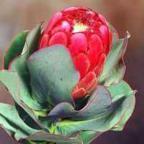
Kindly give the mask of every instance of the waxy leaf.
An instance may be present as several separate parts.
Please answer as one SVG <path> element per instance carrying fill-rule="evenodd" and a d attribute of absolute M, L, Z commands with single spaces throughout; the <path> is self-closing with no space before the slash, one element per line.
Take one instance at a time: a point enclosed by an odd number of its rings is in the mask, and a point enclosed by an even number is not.
<path fill-rule="evenodd" d="M 115 80 L 116 77 L 116 81 L 122 77 L 123 77 L 124 73 L 123 71 L 125 71 L 125 65 L 120 62 L 123 61 L 122 59 L 126 49 L 128 41 L 129 36 L 128 32 L 126 36 L 124 39 L 120 39 L 114 43 L 114 44 L 106 60 L 102 74 L 101 74 L 99 79 L 99 83 L 105 83 L 107 80 L 112 79 L 113 79 L 113 82 L 116 83 Z M 119 63 L 123 64 L 122 65 L 122 66 L 118 64 L 121 64 Z M 120 68 L 118 67 L 121 66 Z M 116 75 L 118 76 L 115 76 Z"/>
<path fill-rule="evenodd" d="M 93 118 L 89 119 L 82 118 L 84 119 L 80 120 L 75 121 L 72 119 L 55 122 L 53 128 L 53 130 L 55 125 L 55 132 L 60 133 L 64 135 L 70 135 L 73 133 L 86 130 L 98 132 L 104 132 L 111 129 L 122 129 L 123 127 L 123 126 L 128 119 L 132 113 L 134 106 L 135 101 L 134 96 L 134 94 L 130 87 L 123 81 L 119 83 L 120 84 L 110 86 L 108 89 L 108 90 L 110 93 L 109 97 L 110 96 L 112 96 L 112 102 L 110 106 L 105 110 L 105 113 L 103 113 L 95 114 Z M 123 120 L 123 118 L 124 114 L 125 116 Z M 129 108 L 130 110 L 127 109 Z"/>
<path fill-rule="evenodd" d="M 38 44 L 41 32 L 41 25 L 42 24 L 38 25 L 31 31 L 29 33 L 26 39 L 26 41 L 24 47 L 22 51 L 22 52 L 21 56 L 22 55 L 26 54 L 27 59 L 38 47 Z"/>
<path fill-rule="evenodd" d="M 115 67 L 116 68 L 113 68 L 110 74 L 105 81 L 104 85 L 107 86 L 108 86 L 119 83 L 123 78 L 125 73 L 126 67 L 122 59 Z"/>
<path fill-rule="evenodd" d="M 28 86 L 26 87 L 30 87 L 29 84 L 30 83 L 29 80 L 30 79 L 29 74 L 27 68 L 26 62 L 28 58 L 34 51 L 35 50 L 37 49 L 38 40 L 40 36 L 41 29 L 41 25 L 36 26 L 32 31 L 30 31 L 26 39 L 24 47 L 22 51 L 22 54 L 16 58 L 12 64 L 10 69 L 12 70 L 10 71 L 15 71 L 19 74 L 21 78 L 25 83 Z"/>
<path fill-rule="evenodd" d="M 29 136 L 27 139 L 28 140 L 36 141 L 37 142 L 41 141 L 50 142 L 54 142 L 58 144 L 61 144 L 59 143 L 64 144 L 83 144 L 81 140 L 80 141 L 79 137 L 66 137 L 66 136 L 50 134 L 46 132 L 42 131 L 38 132 L 37 132 Z"/>
<path fill-rule="evenodd" d="M 83 144 L 89 144 L 95 139 L 99 136 L 101 135 L 101 133 L 93 131 L 82 131 L 81 133 L 80 131 L 80 136 L 83 142 Z"/>
<path fill-rule="evenodd" d="M 19 55 L 20 55 L 23 49 L 26 39 L 28 32 L 29 31 L 26 31 L 22 32 L 16 36 L 12 42 L 12 43 L 10 47 L 6 53 L 4 57 L 4 69 L 8 69 L 8 68 L 10 64 L 14 59 L 15 58 Z"/>
<path fill-rule="evenodd" d="M 24 122 L 19 116 L 14 106 L 13 106 L 6 104 L 0 103 L 0 125 L 11 135 L 17 140 L 23 139 L 32 134 L 36 132 L 37 132 L 37 130 L 30 127 L 24 123 Z"/>
<path fill-rule="evenodd" d="M 123 108 L 123 115 L 122 115 L 120 120 L 119 121 L 113 128 L 113 130 L 121 130 L 123 129 L 125 124 L 128 120 L 132 114 L 134 110 L 135 104 L 135 91 L 133 91 L 129 85 L 124 81 L 123 80 L 121 81 L 117 84 L 116 85 L 112 85 L 107 89 L 109 90 L 111 94 L 112 100 L 114 102 L 118 101 L 121 97 L 125 95 L 125 99 L 126 98 L 122 105 L 121 104 L 121 108 L 120 106 L 119 108 L 121 112 Z"/>
<path fill-rule="evenodd" d="M 19 77 L 17 73 L 13 72 L 4 71 L 0 72 L 0 81 L 7 89 L 13 98 L 16 103 L 26 111 L 37 124 L 39 127 L 43 127 L 43 125 L 39 122 L 38 118 L 35 114 L 35 111 L 40 110 L 41 110 L 42 113 L 42 109 L 40 104 L 39 106 L 39 104 L 36 100 L 32 98 L 27 88 L 23 82 Z"/>
<path fill-rule="evenodd" d="M 1 71 L 0 74 L 0 81 L 7 89 L 12 96 L 15 102 L 19 104 L 22 102 L 25 104 L 26 104 L 31 108 L 35 110 L 40 110 L 41 108 L 40 104 L 34 99 L 31 96 L 29 91 L 23 82 L 20 78 L 18 74 L 15 72 L 11 72 L 4 70 L 6 71 Z"/>
<path fill-rule="evenodd" d="M 106 113 L 108 109 L 111 108 L 111 102 L 112 104 L 111 98 L 108 91 L 102 86 L 98 86 L 96 90 L 90 98 L 85 107 L 78 111 L 79 110 L 74 110 L 74 106 L 73 108 L 71 104 L 64 102 L 66 103 L 61 103 L 59 104 L 54 108 L 50 111 L 47 118 L 50 119 L 55 120 L 61 118 L 67 118 L 75 120 L 82 120 L 91 119 L 96 116 L 98 117 L 100 115 L 104 115 L 105 111 Z"/>
<path fill-rule="evenodd" d="M 112 46 L 119 41 L 119 35 L 116 29 L 110 24 L 109 23 L 110 30 L 112 33 L 112 43 L 113 45 Z"/>
<path fill-rule="evenodd" d="M 38 51 L 31 55 L 27 63 L 31 78 L 31 84 L 33 91 L 40 103 L 45 103 L 47 102 L 52 105 L 55 105 L 61 102 L 69 102 L 73 105 L 73 99 L 72 101 L 71 93 L 73 89 L 78 82 L 79 78 L 78 72 L 75 69 L 70 55 L 67 49 L 61 45 L 56 45 Z"/>

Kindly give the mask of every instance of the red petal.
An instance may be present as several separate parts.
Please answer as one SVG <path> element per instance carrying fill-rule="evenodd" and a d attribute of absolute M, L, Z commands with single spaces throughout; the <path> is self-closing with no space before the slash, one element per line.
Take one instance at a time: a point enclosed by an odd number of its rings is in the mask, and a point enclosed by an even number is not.
<path fill-rule="evenodd" d="M 109 31 L 107 26 L 106 25 L 102 25 L 101 27 L 100 25 L 99 31 L 100 29 L 101 35 L 105 49 L 105 52 L 108 46 L 109 48 Z"/>
<path fill-rule="evenodd" d="M 66 21 L 63 21 L 62 24 L 59 25 L 52 30 L 52 34 L 53 34 L 60 31 L 70 32 L 71 28 L 70 24 Z"/>
<path fill-rule="evenodd" d="M 96 76 L 94 72 L 89 72 L 78 84 L 76 88 L 73 90 L 72 95 L 74 99 L 78 99 L 83 97 L 90 93 L 90 92 L 96 88 L 97 84 L 97 80 Z"/>
<path fill-rule="evenodd" d="M 89 72 L 78 84 L 79 89 L 80 88 L 82 88 L 86 89 L 87 92 L 91 86 L 92 85 L 94 84 L 92 83 L 97 83 L 96 76 L 94 72 Z"/>
<path fill-rule="evenodd" d="M 96 77 L 97 76 L 99 76 L 103 69 L 104 64 L 106 59 L 106 55 L 104 53 L 102 54 L 101 55 L 99 59 L 99 61 L 96 67 L 95 68 Z"/>
<path fill-rule="evenodd" d="M 66 30 L 64 31 L 69 32 L 71 28 L 70 24 L 66 21 L 63 21 L 62 24 L 62 26 L 61 26 L 63 30 Z"/>
<path fill-rule="evenodd" d="M 71 37 L 71 43 L 69 47 L 70 50 L 72 55 L 76 55 L 80 52 L 86 52 L 87 50 L 87 40 L 86 36 L 82 33 L 75 33 L 77 34 L 73 34 Z"/>
<path fill-rule="evenodd" d="M 67 43 L 67 37 L 65 33 L 63 32 L 58 32 L 54 34 L 49 41 L 49 45 L 60 44 L 65 45 L 66 47 Z"/>
<path fill-rule="evenodd" d="M 90 39 L 89 42 L 89 47 L 88 56 L 91 64 L 91 68 L 89 69 L 93 69 L 96 65 L 98 62 L 98 60 L 100 53 L 104 52 L 103 51 L 103 44 L 100 38 L 97 34 L 93 34 Z"/>
<path fill-rule="evenodd" d="M 46 48 L 44 47 L 48 46 L 49 36 L 48 34 L 44 34 L 42 38 L 41 39 L 39 49 Z"/>
<path fill-rule="evenodd" d="M 85 96 L 86 94 L 86 90 L 83 88 L 79 88 L 81 89 L 74 89 L 72 92 L 72 96 L 74 100 L 80 99 L 81 98 Z"/>
<path fill-rule="evenodd" d="M 81 53 L 79 55 L 74 58 L 74 62 L 76 69 L 80 72 L 80 76 L 82 79 L 83 75 L 84 77 L 87 72 L 88 72 L 90 65 L 90 63 L 88 58 L 85 54 Z"/>
<path fill-rule="evenodd" d="M 97 86 L 97 78 L 95 78 L 92 82 L 91 80 L 91 84 L 90 82 L 87 88 L 87 92 L 88 94 L 95 90 Z"/>
<path fill-rule="evenodd" d="M 58 21 L 62 19 L 62 13 L 61 12 L 57 12 L 52 18 L 49 23 L 45 25 L 44 32 L 44 33 L 48 33 Z"/>

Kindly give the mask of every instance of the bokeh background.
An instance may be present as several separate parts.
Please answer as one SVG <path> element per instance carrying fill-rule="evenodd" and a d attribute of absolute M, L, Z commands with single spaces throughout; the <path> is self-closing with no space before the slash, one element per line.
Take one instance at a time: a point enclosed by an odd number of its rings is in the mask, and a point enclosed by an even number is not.
<path fill-rule="evenodd" d="M 127 69 L 125 77 L 125 80 L 129 82 L 133 88 L 138 91 L 136 95 L 136 107 L 135 111 L 133 115 L 122 132 L 108 132 L 104 134 L 92 143 L 93 144 L 143 144 L 144 142 L 144 0 L 83 0 L 23 0 L 25 1 L 19 0 L 0 0 L 0 50 L 3 52 L 9 45 L 12 38 L 19 32 L 25 29 L 30 29 L 40 22 L 49 19 L 54 12 L 70 6 L 86 6 L 95 10 L 105 15 L 109 22 L 111 22 L 118 31 L 121 37 L 124 35 L 127 30 L 131 33 L 131 38 L 129 41 L 127 52 L 125 58 Z M 8 136 L 1 128 L 0 131 L 0 144 L 16 144 L 16 142 L 10 138 Z M 11 99 L 5 91 L 1 87 L 0 92 L 0 101 L 9 103 L 13 103 Z"/>

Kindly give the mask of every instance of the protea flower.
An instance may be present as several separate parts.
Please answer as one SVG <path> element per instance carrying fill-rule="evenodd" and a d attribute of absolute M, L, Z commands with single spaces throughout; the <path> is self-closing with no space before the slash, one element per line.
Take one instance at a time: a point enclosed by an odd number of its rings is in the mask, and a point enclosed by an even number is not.
<path fill-rule="evenodd" d="M 130 87 L 123 79 L 125 68 L 123 61 L 123 57 L 126 48 L 129 35 L 127 33 L 125 39 L 119 39 L 118 35 L 115 29 L 107 22 L 103 16 L 89 9 L 83 8 L 69 8 L 57 13 L 56 13 L 50 22 L 41 24 L 36 27 L 31 31 L 25 31 L 16 36 L 4 57 L 4 66 L 0 73 L 0 81 L 6 88 L 14 99 L 15 103 L 14 105 L 0 103 L 0 124 L 13 138 L 22 143 L 27 144 L 31 143 L 46 144 L 50 143 L 63 144 L 88 144 L 95 138 L 106 131 L 111 130 L 117 131 L 122 130 L 132 113 L 135 105 L 135 99 L 134 92 Z"/>
<path fill-rule="evenodd" d="M 45 24 L 40 42 L 39 49 L 42 49 L 52 45 L 59 44 L 61 44 L 65 46 L 69 51 L 72 57 L 72 59 L 76 69 L 79 71 L 80 77 L 79 83 L 77 85 L 73 91 L 72 95 L 74 99 L 77 99 L 87 95 L 96 87 L 97 83 L 97 79 L 99 76 L 102 70 L 107 54 L 108 54 L 111 47 L 112 36 L 108 23 L 105 18 L 101 15 L 89 9 L 73 7 L 74 8 L 69 8 L 57 13 L 52 17 L 51 21 Z"/>

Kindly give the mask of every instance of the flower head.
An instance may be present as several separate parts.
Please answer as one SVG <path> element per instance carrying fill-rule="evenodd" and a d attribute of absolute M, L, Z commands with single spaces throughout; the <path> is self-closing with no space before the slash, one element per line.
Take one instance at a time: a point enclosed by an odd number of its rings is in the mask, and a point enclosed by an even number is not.
<path fill-rule="evenodd" d="M 79 71 L 80 75 L 80 79 L 79 82 L 74 89 L 72 93 L 73 98 L 76 99 L 80 98 L 87 95 L 96 87 L 97 83 L 97 79 L 102 71 L 103 67 L 106 57 L 110 50 L 111 46 L 112 39 L 112 35 L 108 25 L 108 23 L 105 18 L 101 15 L 95 12 L 90 9 L 76 7 L 72 7 L 56 13 L 52 18 L 50 22 L 46 23 L 45 22 L 45 26 L 43 26 L 43 30 L 39 46 L 39 49 L 42 49 L 52 45 L 59 44 L 66 46 L 70 53 L 72 57 L 75 68 Z"/>

